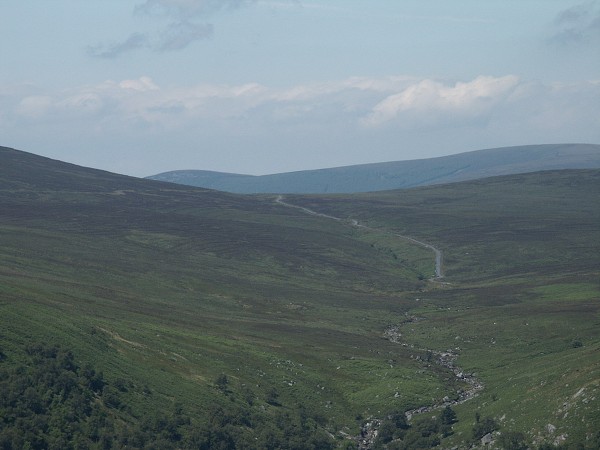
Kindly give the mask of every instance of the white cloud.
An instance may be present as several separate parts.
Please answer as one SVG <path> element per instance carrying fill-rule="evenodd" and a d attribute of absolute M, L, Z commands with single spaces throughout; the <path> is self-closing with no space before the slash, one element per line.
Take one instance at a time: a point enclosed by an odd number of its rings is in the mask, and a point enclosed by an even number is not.
<path fill-rule="evenodd" d="M 288 88 L 275 93 L 273 99 L 281 101 L 308 101 L 312 99 L 321 98 L 341 93 L 345 95 L 352 91 L 358 91 L 376 93 L 387 93 L 406 88 L 411 83 L 416 81 L 415 77 L 395 76 L 380 78 L 353 77 L 343 80 L 299 85 Z"/>
<path fill-rule="evenodd" d="M 448 83 L 430 79 L 417 80 L 411 77 L 367 78 L 351 78 L 334 82 L 291 86 L 287 88 L 273 88 L 256 83 L 233 85 L 202 84 L 190 86 L 160 87 L 149 77 L 106 82 L 61 92 L 38 92 L 30 95 L 24 90 L 11 100 L 5 93 L 3 109 L 31 119 L 44 119 L 61 120 L 61 112 L 103 113 L 105 120 L 118 124 L 128 120 L 183 126 L 197 120 L 226 123 L 230 119 L 243 117 L 250 121 L 259 120 L 264 123 L 285 118 L 307 122 L 315 121 L 315 111 L 320 113 L 319 121 L 327 120 L 331 123 L 341 120 L 354 126 L 363 125 L 374 133 L 382 126 L 401 126 L 405 129 L 442 126 L 446 124 L 471 124 L 480 117 L 510 120 L 510 116 L 526 116 L 531 113 L 530 121 L 540 123 L 539 117 L 557 117 L 570 110 L 571 120 L 580 115 L 589 115 L 592 108 L 597 115 L 600 106 L 594 107 L 594 101 L 600 94 L 600 83 L 586 82 L 569 85 L 557 84 L 544 84 L 520 80 L 512 75 L 500 77 L 481 76 L 472 80 Z M 328 125 L 326 121 L 319 124 L 325 130 Z"/>
<path fill-rule="evenodd" d="M 73 146 L 73 154 L 94 145 L 105 148 L 139 147 L 136 160 L 149 164 L 143 152 L 162 155 L 165 149 L 181 155 L 203 149 L 194 166 L 207 169 L 210 160 L 222 162 L 221 168 L 234 171 L 233 162 L 223 163 L 241 158 L 257 172 L 268 170 L 264 164 L 287 163 L 287 170 L 306 167 L 307 160 L 313 167 L 428 156 L 423 151 L 446 153 L 495 146 L 551 142 L 600 142 L 600 81 L 565 84 L 545 84 L 509 76 L 497 77 L 483 76 L 453 83 L 412 77 L 350 78 L 336 81 L 277 88 L 255 83 L 232 85 L 203 84 L 188 86 L 161 86 L 145 75 L 139 78 L 112 81 L 61 91 L 47 91 L 30 85 L 11 90 L 0 85 L 0 133 L 10 145 L 35 152 L 37 144 L 66 149 Z M 408 147 L 422 150 L 418 153 L 397 152 Z M 248 155 L 253 151 L 263 155 L 265 160 Z M 128 172 L 140 174 L 143 169 L 132 167 Z M 191 167 L 183 158 L 178 168 Z M 103 168 L 110 169 L 112 159 L 108 158 Z M 147 174 L 161 169 L 145 169 Z"/>
<path fill-rule="evenodd" d="M 498 102 L 505 101 L 519 82 L 516 76 L 492 77 L 481 76 L 469 82 L 458 82 L 451 86 L 447 86 L 440 82 L 428 79 L 420 81 L 407 87 L 400 92 L 390 95 L 375 105 L 370 113 L 363 119 L 362 124 L 369 126 L 378 126 L 398 118 L 398 116 L 407 114 L 418 117 L 429 116 L 441 114 L 446 115 L 473 116 L 485 113 L 496 106 Z"/>
<path fill-rule="evenodd" d="M 28 118 L 35 119 L 43 117 L 51 109 L 53 101 L 52 96 L 34 95 L 32 96 L 27 96 L 19 101 L 16 112 L 20 115 Z"/>
<path fill-rule="evenodd" d="M 124 80 L 118 83 L 118 87 L 125 89 L 130 89 L 141 92 L 151 91 L 159 89 L 157 85 L 154 83 L 150 77 L 144 76 L 138 79 L 128 80 Z"/>

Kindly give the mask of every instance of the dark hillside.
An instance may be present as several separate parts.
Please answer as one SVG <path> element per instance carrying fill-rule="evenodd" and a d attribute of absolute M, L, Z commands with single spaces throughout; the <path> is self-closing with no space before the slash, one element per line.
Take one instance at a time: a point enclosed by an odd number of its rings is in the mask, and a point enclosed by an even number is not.
<path fill-rule="evenodd" d="M 2 163 L 2 169 L 0 173 L 0 182 L 4 190 L 9 189 L 30 189 L 57 190 L 80 189 L 92 192 L 100 192 L 114 189 L 115 184 L 119 184 L 126 188 L 138 187 L 142 186 L 138 179 L 114 174 L 94 169 L 87 168 L 39 156 L 5 147 L 0 147 L 0 156 Z"/>

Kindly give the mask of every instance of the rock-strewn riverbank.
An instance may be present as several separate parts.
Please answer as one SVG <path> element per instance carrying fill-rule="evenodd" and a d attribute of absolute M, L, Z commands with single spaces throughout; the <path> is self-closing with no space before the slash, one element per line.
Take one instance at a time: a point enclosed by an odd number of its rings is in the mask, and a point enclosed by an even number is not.
<path fill-rule="evenodd" d="M 468 385 L 463 389 L 459 390 L 454 398 L 445 397 L 434 404 L 424 406 L 404 412 L 409 422 L 416 415 L 442 409 L 448 406 L 454 406 L 465 402 L 477 396 L 484 387 L 483 383 L 472 373 L 466 372 L 455 364 L 459 354 L 451 350 L 441 351 L 426 349 L 418 349 L 421 351 L 432 356 L 429 361 L 442 367 L 452 372 L 461 381 Z M 383 420 L 379 418 L 370 418 L 363 424 L 360 434 L 355 439 L 360 450 L 367 450 L 371 449 L 377 437 L 378 430 Z M 402 342 L 402 337 L 400 325 L 390 325 L 384 332 L 384 337 L 392 342 L 406 346 L 407 344 Z M 408 322 L 414 322 L 419 320 L 419 318 L 410 316 Z"/>

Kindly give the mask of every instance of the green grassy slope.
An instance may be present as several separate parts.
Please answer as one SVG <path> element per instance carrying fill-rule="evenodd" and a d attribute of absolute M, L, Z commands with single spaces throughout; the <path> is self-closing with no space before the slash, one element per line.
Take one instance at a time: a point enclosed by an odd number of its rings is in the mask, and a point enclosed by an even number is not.
<path fill-rule="evenodd" d="M 343 218 L 353 218 L 373 227 L 408 235 L 433 243 L 444 251 L 445 284 L 420 295 L 410 312 L 424 320 L 402 326 L 405 342 L 422 347 L 460 350 L 459 364 L 468 372 L 475 372 L 486 386 L 481 396 L 456 408 L 460 418 L 453 441 L 469 435 L 475 413 L 496 418 L 501 430 L 523 432 L 531 445 L 546 440 L 560 442 L 562 438 L 594 448 L 595 433 L 600 426 L 600 172 L 596 170 L 547 172 L 494 178 L 443 186 L 349 196 L 321 197 L 286 196 L 287 201 Z"/>
<path fill-rule="evenodd" d="M 488 177 L 492 176 L 532 172 L 544 170 L 600 168 L 600 146 L 588 144 L 547 144 L 510 147 L 482 150 L 435 158 L 359 165 L 258 176 L 243 175 L 196 170 L 183 170 L 167 172 L 149 177 L 153 179 L 240 193 L 345 193 L 378 191 L 454 182 Z"/>
<path fill-rule="evenodd" d="M 589 444 L 600 424 L 599 246 L 599 171 L 564 171 L 507 177 L 421 189 L 354 196 L 316 197 L 286 196 L 287 201 L 344 218 L 355 218 L 381 230 L 371 231 L 276 204 L 273 197 L 249 197 L 130 178 L 61 163 L 0 147 L 0 351 L 2 367 L 29 361 L 23 349 L 32 342 L 55 342 L 72 349 L 79 360 L 103 371 L 109 387 L 125 385 L 121 406 L 110 409 L 124 423 L 137 423 L 156 410 L 172 411 L 179 404 L 197 427 L 215 422 L 217 405 L 231 415 L 248 414 L 252 420 L 236 422 L 236 432 L 248 442 L 271 442 L 282 433 L 281 415 L 309 419 L 332 435 L 337 446 L 351 442 L 342 436 L 356 434 L 364 419 L 435 403 L 467 386 L 448 369 L 432 363 L 428 349 L 457 351 L 459 365 L 486 384 L 481 396 L 455 407 L 459 420 L 443 446 L 468 445 L 475 412 L 496 418 L 502 431 L 525 432 L 529 442 L 552 442 L 565 434 L 568 442 Z M 444 251 L 444 283 L 419 279 L 433 275 L 432 252 L 392 236 L 391 230 L 433 243 Z M 384 332 L 391 324 L 400 327 L 400 344 L 385 339 Z M 229 381 L 225 390 L 215 382 L 222 373 Z"/>
<path fill-rule="evenodd" d="M 402 261 L 391 256 L 389 248 L 373 244 L 351 228 L 277 205 L 271 201 L 123 177 L 52 161 L 8 149 L 0 149 L 0 347 L 10 361 L 19 361 L 24 347 L 32 342 L 56 342 L 72 349 L 83 362 L 94 362 L 109 380 L 126 379 L 138 387 L 124 394 L 132 413 L 126 420 L 143 417 L 144 412 L 182 404 L 192 417 L 205 420 L 207 406 L 217 404 L 248 408 L 256 415 L 274 415 L 280 410 L 296 414 L 301 407 L 320 420 L 321 426 L 337 436 L 340 430 L 357 433 L 356 415 L 376 414 L 393 406 L 412 408 L 430 400 L 432 391 L 444 395 L 461 384 L 453 380 L 446 381 L 444 370 L 429 370 L 426 376 L 412 376 L 424 365 L 412 358 L 418 353 L 381 339 L 390 314 L 403 315 L 407 308 L 403 293 L 419 288 L 418 276 L 430 263 L 427 252 L 409 245 L 394 244 L 394 252 L 407 252 Z M 231 381 L 228 397 L 215 388 L 215 379 L 223 372 Z M 274 389 L 278 395 L 277 407 L 267 402 Z M 394 395 L 401 387 L 405 392 L 400 401 Z M 142 387 L 154 393 L 149 398 Z"/>

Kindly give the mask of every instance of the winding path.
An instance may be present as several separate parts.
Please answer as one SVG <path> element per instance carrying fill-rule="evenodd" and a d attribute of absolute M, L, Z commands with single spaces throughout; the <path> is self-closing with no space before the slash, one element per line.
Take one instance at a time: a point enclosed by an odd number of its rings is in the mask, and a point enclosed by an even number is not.
<path fill-rule="evenodd" d="M 443 265 L 443 256 L 442 251 L 430 244 L 404 235 L 387 232 L 383 232 L 413 243 L 433 251 L 435 256 L 435 275 L 434 279 L 439 279 L 443 278 L 442 263 Z M 337 217 L 317 212 L 308 208 L 286 202 L 283 196 L 279 195 L 274 201 L 278 204 L 292 208 L 298 209 L 310 215 L 326 218 L 340 222 L 344 222 L 344 219 Z M 381 232 L 382 231 L 360 223 L 354 219 L 350 219 L 350 222 L 353 226 L 367 230 Z"/>
<path fill-rule="evenodd" d="M 436 357 L 432 362 L 446 368 L 468 386 L 459 392 L 456 398 L 451 399 L 447 397 L 430 405 L 404 412 L 409 420 L 415 415 L 430 412 L 444 407 L 457 405 L 465 402 L 475 397 L 484 388 L 483 383 L 472 374 L 466 373 L 455 364 L 458 355 L 449 350 L 444 352 L 429 350 Z M 359 449 L 366 450 L 371 448 L 377 436 L 378 429 L 382 422 L 382 419 L 372 419 L 364 424 L 360 435 L 355 437 Z M 435 274 L 434 281 L 443 278 L 442 266 L 443 260 L 442 251 L 430 244 L 404 235 L 388 232 L 386 233 L 421 246 L 433 251 L 435 255 Z M 345 223 L 344 219 L 315 211 L 305 207 L 286 202 L 280 194 L 274 201 L 281 205 L 300 210 L 309 215 L 321 217 Z M 401 341 L 401 335 L 397 327 L 390 327 L 383 335 L 392 342 L 404 345 Z M 371 231 L 382 232 L 380 230 L 364 225 L 353 219 L 349 219 L 350 224 L 355 227 Z M 425 348 L 420 350 L 427 351 Z"/>

